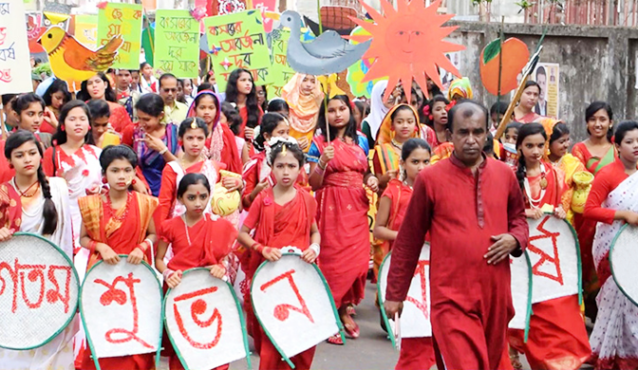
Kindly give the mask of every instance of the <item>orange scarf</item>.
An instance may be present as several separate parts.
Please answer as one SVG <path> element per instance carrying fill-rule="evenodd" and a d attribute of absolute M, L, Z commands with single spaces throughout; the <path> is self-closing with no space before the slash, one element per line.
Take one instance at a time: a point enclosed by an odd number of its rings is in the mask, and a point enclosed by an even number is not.
<path fill-rule="evenodd" d="M 324 94 L 321 90 L 318 79 L 310 95 L 305 95 L 301 93 L 301 85 L 306 75 L 297 73 L 292 78 L 282 89 L 282 98 L 285 99 L 289 106 L 289 118 L 291 126 L 295 131 L 302 133 L 307 133 L 315 129 L 318 114 Z"/>

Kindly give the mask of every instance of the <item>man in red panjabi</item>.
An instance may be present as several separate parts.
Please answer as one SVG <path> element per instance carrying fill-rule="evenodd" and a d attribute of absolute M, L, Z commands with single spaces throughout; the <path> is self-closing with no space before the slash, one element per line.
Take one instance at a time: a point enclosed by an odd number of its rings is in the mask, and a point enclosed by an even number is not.
<path fill-rule="evenodd" d="M 472 101 L 462 101 L 450 111 L 448 126 L 454 147 L 452 156 L 422 171 L 416 180 L 407 214 L 394 245 L 386 295 L 385 309 L 390 317 L 401 312 L 418 260 L 426 232 L 430 232 L 431 244 L 430 282 L 431 286 L 431 318 L 438 368 L 459 369 L 500 369 L 505 362 L 508 323 L 514 316 L 510 286 L 509 255 L 520 256 L 527 244 L 529 233 L 522 194 L 512 170 L 505 164 L 486 157 L 482 151 L 489 127 L 488 112 L 482 105 Z"/>

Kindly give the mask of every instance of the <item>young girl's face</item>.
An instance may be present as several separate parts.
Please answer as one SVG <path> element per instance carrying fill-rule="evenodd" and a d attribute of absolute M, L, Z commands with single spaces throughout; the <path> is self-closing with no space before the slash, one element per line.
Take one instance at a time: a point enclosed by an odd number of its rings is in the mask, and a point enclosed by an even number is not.
<path fill-rule="evenodd" d="M 161 124 L 161 120 L 163 116 L 163 113 L 158 117 L 153 116 L 145 112 L 139 110 L 137 111 L 138 117 L 138 122 L 141 128 L 146 132 L 151 132 L 157 129 L 162 126 Z"/>
<path fill-rule="evenodd" d="M 433 106 L 432 112 L 433 120 L 436 124 L 445 125 L 447 125 L 448 119 L 448 115 L 445 102 L 435 102 Z"/>
<path fill-rule="evenodd" d="M 114 159 L 111 163 L 107 168 L 105 174 L 108 183 L 110 188 L 121 191 L 126 191 L 131 183 L 135 175 L 135 171 L 133 167 L 129 161 L 125 159 Z"/>
<path fill-rule="evenodd" d="M 395 134 L 395 138 L 398 142 L 403 143 L 411 137 L 415 131 L 416 127 L 416 118 L 414 114 L 411 110 L 407 109 L 403 109 L 397 112 L 392 122 L 392 126 Z"/>
<path fill-rule="evenodd" d="M 34 133 L 38 131 L 41 125 L 44 111 L 41 103 L 37 102 L 31 102 L 28 108 L 22 111 L 19 117 L 19 128 L 30 131 Z"/>
<path fill-rule="evenodd" d="M 545 139 L 542 134 L 538 133 L 540 134 L 530 135 L 524 138 L 519 148 L 526 161 L 527 165 L 535 164 L 541 161 L 544 153 L 545 147 Z"/>
<path fill-rule="evenodd" d="M 252 78 L 250 74 L 245 72 L 241 72 L 237 82 L 237 88 L 240 94 L 249 95 L 252 90 L 253 84 Z"/>
<path fill-rule="evenodd" d="M 142 73 L 146 80 L 147 78 L 147 80 L 151 77 L 152 71 L 152 66 L 151 68 L 150 64 L 145 64 L 143 68 L 142 69 Z"/>
<path fill-rule="evenodd" d="M 570 144 L 570 134 L 565 134 L 550 144 L 550 153 L 558 158 L 562 158 L 568 151 Z"/>
<path fill-rule="evenodd" d="M 329 125 L 336 128 L 342 128 L 348 125 L 350 118 L 350 111 L 346 103 L 339 99 L 331 99 L 328 104 L 328 117 Z"/>
<path fill-rule="evenodd" d="M 90 123 L 87 115 L 81 107 L 77 107 L 70 110 L 64 121 L 65 129 L 68 140 L 79 141 L 83 141 L 90 128 Z"/>
<path fill-rule="evenodd" d="M 407 179 L 414 181 L 421 170 L 430 165 L 430 161 L 431 155 L 429 151 L 423 148 L 417 147 L 419 148 L 414 149 L 406 161 L 401 161 L 401 163 L 406 172 Z"/>
<path fill-rule="evenodd" d="M 61 91 L 54 92 L 56 93 L 51 94 L 51 103 L 52 107 L 56 109 L 60 109 L 62 105 L 64 105 L 65 94 Z"/>
<path fill-rule="evenodd" d="M 272 166 L 272 172 L 274 175 L 278 185 L 280 184 L 285 187 L 293 186 L 300 172 L 300 167 L 299 162 L 290 151 L 286 151 L 286 155 L 280 153 L 275 160 Z"/>
<path fill-rule="evenodd" d="M 200 128 L 194 129 L 188 129 L 185 133 L 182 138 L 183 146 L 185 153 L 192 157 L 198 157 L 201 153 L 205 145 L 206 136 L 204 130 Z"/>
<path fill-rule="evenodd" d="M 199 100 L 196 106 L 196 113 L 197 117 L 201 118 L 205 121 L 208 126 L 212 125 L 212 124 L 217 113 L 217 106 L 213 97 L 208 95 L 203 95 Z"/>
<path fill-rule="evenodd" d="M 316 77 L 312 75 L 305 75 L 303 79 L 300 87 L 300 91 L 302 95 L 311 95 L 316 85 Z"/>
<path fill-rule="evenodd" d="M 504 136 L 504 144 L 511 144 L 515 145 L 517 140 L 518 134 L 518 129 L 514 128 L 510 128 L 505 131 Z"/>
<path fill-rule="evenodd" d="M 100 76 L 97 75 L 90 78 L 87 82 L 87 89 L 89 94 L 92 99 L 103 99 L 105 95 L 106 87 L 107 87 L 106 82 L 102 80 Z"/>
<path fill-rule="evenodd" d="M 289 134 L 289 129 L 290 131 L 288 124 L 284 121 L 280 121 L 278 125 L 273 131 L 271 134 L 265 133 L 264 132 L 264 137 L 267 141 L 274 137 L 281 137 L 288 138 Z"/>
<path fill-rule="evenodd" d="M 185 79 L 184 82 L 183 94 L 190 96 L 192 94 L 193 90 L 192 81 L 189 79 Z"/>
<path fill-rule="evenodd" d="M 530 86 L 524 90 L 522 96 L 520 100 L 520 105 L 530 110 L 534 108 L 537 103 L 539 99 L 540 92 L 538 86 Z"/>
<path fill-rule="evenodd" d="M 100 137 L 109 130 L 109 117 L 102 116 L 104 117 L 94 117 L 92 120 L 91 126 L 92 130 L 94 136 L 99 138 Z"/>
<path fill-rule="evenodd" d="M 41 157 L 36 144 L 34 141 L 27 141 L 11 152 L 11 157 L 9 162 L 14 168 L 17 173 L 26 176 L 32 176 L 36 174 L 41 164 Z"/>
<path fill-rule="evenodd" d="M 606 137 L 607 133 L 611 128 L 612 123 L 606 110 L 604 109 L 599 109 L 587 122 L 587 130 L 590 135 L 596 138 L 601 138 Z"/>
<path fill-rule="evenodd" d="M 633 130 L 626 133 L 625 136 L 620 144 L 615 144 L 619 152 L 619 156 L 628 162 L 633 163 L 638 162 L 638 130 Z"/>
<path fill-rule="evenodd" d="M 196 215 L 202 215 L 209 201 L 210 193 L 204 185 L 199 183 L 189 185 L 186 191 L 179 199 L 185 206 L 188 213 Z"/>

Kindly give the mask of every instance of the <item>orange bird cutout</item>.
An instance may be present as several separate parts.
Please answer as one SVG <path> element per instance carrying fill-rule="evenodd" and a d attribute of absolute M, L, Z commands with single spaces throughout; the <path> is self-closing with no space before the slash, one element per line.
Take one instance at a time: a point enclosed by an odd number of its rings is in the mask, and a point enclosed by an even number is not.
<path fill-rule="evenodd" d="M 459 72 L 444 54 L 464 50 L 464 46 L 443 40 L 458 27 L 443 27 L 444 23 L 453 18 L 454 14 L 437 14 L 441 1 L 435 1 L 428 7 L 424 7 L 424 2 L 415 0 L 396 0 L 397 10 L 389 1 L 381 0 L 381 5 L 384 15 L 382 15 L 373 8 L 360 0 L 361 4 L 372 18 L 375 24 L 351 17 L 354 22 L 369 32 L 372 36 L 351 36 L 346 38 L 359 42 L 363 42 L 372 38 L 371 46 L 363 57 L 376 59 L 362 81 L 366 82 L 380 78 L 388 77 L 388 86 L 396 86 L 400 81 L 403 86 L 411 86 L 413 79 L 419 85 L 427 96 L 427 77 L 442 88 L 438 67 L 450 72 L 460 78 Z M 409 102 L 412 88 L 405 88 L 405 93 Z M 385 92 L 384 98 L 388 99 L 393 89 L 389 88 Z"/>
<path fill-rule="evenodd" d="M 47 52 L 52 70 L 56 77 L 67 82 L 70 91 L 74 92 L 80 90 L 82 82 L 92 77 L 98 72 L 106 71 L 114 62 L 117 55 L 117 51 L 122 45 L 124 41 L 121 35 L 115 36 L 103 46 L 94 51 L 88 48 L 75 39 L 73 36 L 67 33 L 60 27 L 54 26 L 45 31 L 40 38 L 38 42 L 42 45 Z"/>

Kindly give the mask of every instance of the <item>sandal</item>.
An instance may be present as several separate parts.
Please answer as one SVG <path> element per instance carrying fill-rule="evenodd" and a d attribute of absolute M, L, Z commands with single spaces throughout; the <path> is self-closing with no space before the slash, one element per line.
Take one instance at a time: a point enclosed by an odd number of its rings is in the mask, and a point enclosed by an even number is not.
<path fill-rule="evenodd" d="M 327 340 L 327 341 L 329 344 L 340 345 L 344 345 L 344 343 L 342 339 L 340 334 L 335 334 L 337 335 L 330 336 Z"/>
<path fill-rule="evenodd" d="M 347 314 L 350 316 L 355 317 L 357 315 L 356 312 L 354 305 L 348 305 L 346 309 Z"/>
<path fill-rule="evenodd" d="M 509 354 L 511 364 L 514 369 L 517 370 L 522 370 L 523 368 L 523 366 L 520 360 L 518 352 L 512 354 L 510 350 L 510 356 Z"/>
<path fill-rule="evenodd" d="M 360 335 L 360 329 L 358 325 L 354 321 L 354 327 L 344 324 L 344 330 L 346 334 L 346 336 L 352 339 L 357 339 Z"/>

